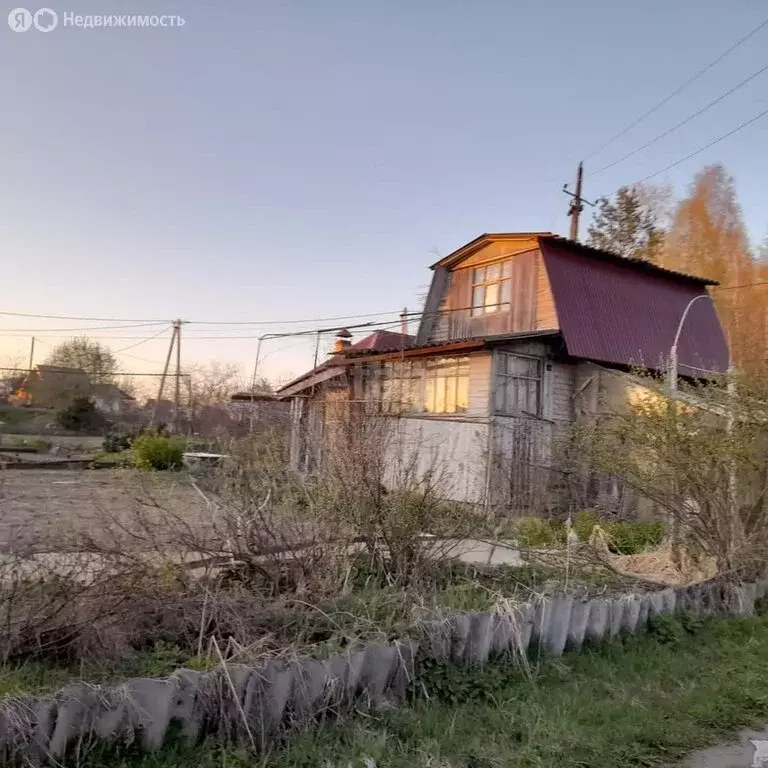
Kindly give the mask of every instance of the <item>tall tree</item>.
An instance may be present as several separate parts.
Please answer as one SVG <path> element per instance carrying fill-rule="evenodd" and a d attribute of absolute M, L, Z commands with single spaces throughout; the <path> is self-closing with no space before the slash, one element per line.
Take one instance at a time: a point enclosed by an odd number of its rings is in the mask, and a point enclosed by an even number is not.
<path fill-rule="evenodd" d="M 761 318 L 765 310 L 757 305 L 756 300 L 759 296 L 752 287 L 737 288 L 755 282 L 758 266 L 750 251 L 749 241 L 738 202 L 733 179 L 721 164 L 704 167 L 694 178 L 688 196 L 679 203 L 664 247 L 662 262 L 664 266 L 684 272 L 712 278 L 720 283 L 720 289 L 713 292 L 720 317 L 725 329 L 731 352 L 732 363 L 754 371 L 765 357 L 766 342 L 765 323 L 752 321 L 749 316 L 759 309 Z"/>
<path fill-rule="evenodd" d="M 56 346 L 46 360 L 46 364 L 62 367 L 79 369 L 85 371 L 93 383 L 112 383 L 117 369 L 117 361 L 109 348 L 85 336 L 70 339 Z"/>
<path fill-rule="evenodd" d="M 653 262 L 658 262 L 665 235 L 664 221 L 665 217 L 664 208 L 668 193 L 662 189 L 637 184 L 633 186 L 624 186 L 619 189 L 613 199 L 601 198 L 598 209 L 588 229 L 588 244 L 596 248 L 613 252 L 628 258 L 638 258 Z"/>

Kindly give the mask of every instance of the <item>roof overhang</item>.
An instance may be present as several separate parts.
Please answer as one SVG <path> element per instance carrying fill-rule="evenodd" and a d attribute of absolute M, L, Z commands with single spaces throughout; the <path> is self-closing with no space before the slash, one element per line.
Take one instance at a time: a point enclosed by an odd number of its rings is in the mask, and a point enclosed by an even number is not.
<path fill-rule="evenodd" d="M 559 337 L 559 332 L 551 330 L 543 331 L 529 331 L 516 333 L 495 335 L 486 337 L 428 344 L 401 350 L 394 350 L 376 353 L 348 355 L 337 363 L 344 365 L 349 365 L 361 362 L 394 360 L 468 353 L 488 349 L 503 343 Z"/>
<path fill-rule="evenodd" d="M 328 381 L 341 375 L 346 371 L 343 367 L 332 366 L 312 372 L 290 383 L 276 392 L 276 399 L 283 399 L 294 396 L 315 385 Z"/>
<path fill-rule="evenodd" d="M 462 246 L 433 264 L 429 268 L 434 269 L 441 266 L 448 268 L 453 266 L 482 248 L 489 243 L 494 242 L 508 242 L 513 243 L 517 241 L 524 240 L 546 236 L 553 236 L 552 232 L 519 232 L 517 233 L 485 233 Z"/>

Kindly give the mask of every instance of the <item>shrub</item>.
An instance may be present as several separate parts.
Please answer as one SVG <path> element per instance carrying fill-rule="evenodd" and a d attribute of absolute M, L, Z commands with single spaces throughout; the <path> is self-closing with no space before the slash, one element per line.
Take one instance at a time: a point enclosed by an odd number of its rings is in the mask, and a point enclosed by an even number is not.
<path fill-rule="evenodd" d="M 178 437 L 168 437 L 151 433 L 147 433 L 133 441 L 132 446 L 137 467 L 148 470 L 177 470 L 183 465 L 183 456 L 186 446 L 185 439 Z"/>
<path fill-rule="evenodd" d="M 87 397 L 78 397 L 73 400 L 71 404 L 57 413 L 56 418 L 58 425 L 64 429 L 74 431 L 88 431 L 100 428 L 104 421 L 103 417 L 98 411 L 93 401 Z"/>
<path fill-rule="evenodd" d="M 606 533 L 610 551 L 616 554 L 633 555 L 657 546 L 662 542 L 665 532 L 664 524 L 657 522 L 642 522 L 608 521 L 601 519 L 596 510 L 588 509 L 578 513 L 574 520 L 573 528 L 581 542 L 588 542 L 595 526 L 599 525 Z"/>
<path fill-rule="evenodd" d="M 561 524 L 534 517 L 523 517 L 518 520 L 515 526 L 515 533 L 520 545 L 530 547 L 548 547 L 565 543 L 565 529 Z"/>
<path fill-rule="evenodd" d="M 103 452 L 108 453 L 119 453 L 129 450 L 136 436 L 136 435 L 129 433 L 116 432 L 106 433 L 103 440 L 102 447 Z"/>

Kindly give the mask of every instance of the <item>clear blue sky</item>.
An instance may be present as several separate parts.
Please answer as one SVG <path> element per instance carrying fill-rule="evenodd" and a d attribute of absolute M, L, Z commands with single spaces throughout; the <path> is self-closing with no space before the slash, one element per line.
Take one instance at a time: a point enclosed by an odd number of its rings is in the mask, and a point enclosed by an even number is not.
<path fill-rule="evenodd" d="M 0 157 L 0 309 L 4 311 L 149 319 L 274 320 L 414 308 L 429 279 L 427 264 L 484 231 L 567 230 L 562 183 L 573 179 L 576 162 L 760 22 L 768 12 L 765 0 L 653 0 L 641 3 L 600 1 L 426 0 L 287 0 L 283 2 L 113 2 L 109 0 L 49 0 L 49 6 L 62 13 L 179 13 L 186 19 L 185 27 L 161 29 L 57 29 L 49 33 L 12 33 L 0 20 Z M 768 73 L 647 151 L 587 182 L 586 193 L 594 198 L 657 170 L 768 107 Z M 767 229 L 768 118 L 655 180 L 672 184 L 679 195 L 702 164 L 721 160 L 734 176 L 752 238 L 761 239 Z M 683 93 L 591 162 L 593 169 L 654 137 L 766 63 L 767 27 Z M 255 341 L 192 341 L 205 333 L 232 335 L 234 328 L 188 328 L 185 358 L 252 361 Z M 311 364 L 311 341 L 288 342 L 266 346 L 265 372 L 275 377 L 301 371 Z M 137 347 L 124 367 L 157 371 L 164 355 L 160 339 Z M 0 317 L 1 329 L 55 327 L 56 323 Z M 29 345 L 21 338 L 0 337 L 0 357 Z M 134 341 L 109 341 L 117 349 Z"/>

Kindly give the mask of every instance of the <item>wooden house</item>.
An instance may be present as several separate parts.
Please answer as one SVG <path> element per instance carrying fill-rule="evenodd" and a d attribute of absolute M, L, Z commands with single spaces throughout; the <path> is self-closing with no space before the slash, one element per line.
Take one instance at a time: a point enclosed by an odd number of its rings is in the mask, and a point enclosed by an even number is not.
<path fill-rule="evenodd" d="M 293 402 L 292 462 L 306 472 L 322 465 L 334 404 L 340 401 L 377 403 L 375 411 L 397 417 L 398 445 L 418 445 L 425 464 L 437 462 L 445 468 L 444 495 L 457 500 L 490 504 L 523 513 L 539 512 L 543 497 L 538 491 L 543 482 L 552 483 L 552 441 L 574 423 L 596 413 L 606 400 L 622 399 L 634 385 L 626 374 L 637 366 L 663 372 L 684 313 L 688 310 L 678 344 L 679 373 L 687 377 L 727 371 L 728 349 L 712 301 L 691 301 L 716 283 L 601 251 L 546 233 L 483 234 L 432 265 L 432 281 L 416 337 L 370 337 L 357 344 L 341 343 L 332 358 L 280 390 L 277 395 Z"/>

